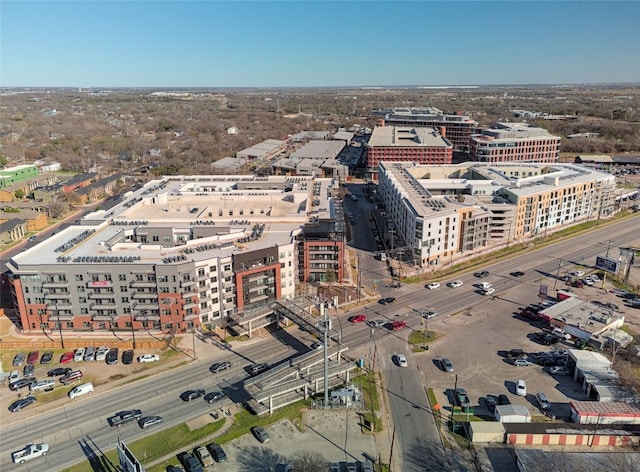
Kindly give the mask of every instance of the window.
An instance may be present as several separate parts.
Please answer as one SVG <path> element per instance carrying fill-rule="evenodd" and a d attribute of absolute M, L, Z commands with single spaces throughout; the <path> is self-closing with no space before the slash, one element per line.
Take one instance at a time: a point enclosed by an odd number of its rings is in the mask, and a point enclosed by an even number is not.
<path fill-rule="evenodd" d="M 81 274 L 76 274 L 75 279 L 77 281 L 83 281 L 83 275 Z"/>
<path fill-rule="evenodd" d="M 119 274 L 118 276 L 118 280 L 121 281 L 126 281 L 127 279 L 125 274 Z"/>

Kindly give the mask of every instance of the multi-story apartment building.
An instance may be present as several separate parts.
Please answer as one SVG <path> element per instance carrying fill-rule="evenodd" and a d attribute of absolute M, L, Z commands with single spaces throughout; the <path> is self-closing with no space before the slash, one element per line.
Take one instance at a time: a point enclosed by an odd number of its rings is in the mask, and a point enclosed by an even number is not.
<path fill-rule="evenodd" d="M 338 203 L 332 201 L 334 179 L 239 176 L 172 176 L 147 183 L 143 188 L 127 194 L 113 206 L 85 216 L 79 224 L 66 228 L 39 244 L 12 257 L 8 264 L 13 297 L 25 331 L 44 332 L 58 330 L 161 330 L 167 332 L 182 332 L 204 323 L 224 326 L 230 315 L 273 300 L 293 297 L 300 277 L 298 270 L 298 236 L 308 224 L 315 228 L 318 220 L 333 221 Z M 334 260 L 338 274 L 342 274 L 341 256 Z"/>
<path fill-rule="evenodd" d="M 592 219 L 608 217 L 613 213 L 615 200 L 615 181 L 614 176 L 571 164 L 557 164 L 552 166 L 537 164 L 509 163 L 492 164 L 467 162 L 459 165 L 435 166 L 382 162 L 379 166 L 379 186 L 378 195 L 384 205 L 386 216 L 397 235 L 411 248 L 415 265 L 422 267 L 435 266 L 475 253 L 501 247 L 513 241 L 521 241 L 541 236 L 567 226 Z"/>
<path fill-rule="evenodd" d="M 555 163 L 559 158 L 560 137 L 549 134 L 547 130 L 524 123 L 496 123 L 492 128 L 484 129 L 478 134 L 470 135 L 470 156 L 475 160 L 481 162 L 528 162 Z"/>
<path fill-rule="evenodd" d="M 452 144 L 435 129 L 422 127 L 386 126 L 376 126 L 366 146 L 366 168 L 369 173 L 376 174 L 379 163 L 391 161 L 396 162 L 408 162 L 420 164 L 451 164 L 453 148 Z"/>
<path fill-rule="evenodd" d="M 464 151 L 468 150 L 471 135 L 480 131 L 478 122 L 474 120 L 467 115 L 459 114 L 453 115 L 445 114 L 440 110 L 432 108 L 394 108 L 390 109 L 373 110 L 373 115 L 381 118 L 378 123 L 382 126 L 431 127 L 441 131 L 446 138 L 453 144 L 454 149 Z"/>

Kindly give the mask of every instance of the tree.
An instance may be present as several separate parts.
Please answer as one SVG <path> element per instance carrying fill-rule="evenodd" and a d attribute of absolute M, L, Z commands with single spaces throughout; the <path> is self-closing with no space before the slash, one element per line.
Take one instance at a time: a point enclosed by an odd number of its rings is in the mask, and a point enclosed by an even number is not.
<path fill-rule="evenodd" d="M 309 472 L 325 472 L 327 469 L 327 463 L 319 453 L 314 451 L 297 451 L 290 460 L 294 471 Z"/>
<path fill-rule="evenodd" d="M 23 189 L 19 189 L 15 191 L 15 196 L 17 199 L 21 199 L 25 197 L 25 192 Z"/>

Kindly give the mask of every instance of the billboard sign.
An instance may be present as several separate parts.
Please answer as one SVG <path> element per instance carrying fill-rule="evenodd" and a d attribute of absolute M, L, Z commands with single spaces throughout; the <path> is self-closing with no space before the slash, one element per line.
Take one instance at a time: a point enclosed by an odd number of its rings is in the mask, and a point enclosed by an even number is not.
<path fill-rule="evenodd" d="M 546 285 L 540 285 L 539 290 L 539 296 L 542 297 L 547 297 L 548 295 L 548 286 Z"/>
<path fill-rule="evenodd" d="M 614 274 L 618 272 L 619 262 L 616 260 L 600 256 L 596 256 L 596 262 L 595 267 L 597 268 Z"/>

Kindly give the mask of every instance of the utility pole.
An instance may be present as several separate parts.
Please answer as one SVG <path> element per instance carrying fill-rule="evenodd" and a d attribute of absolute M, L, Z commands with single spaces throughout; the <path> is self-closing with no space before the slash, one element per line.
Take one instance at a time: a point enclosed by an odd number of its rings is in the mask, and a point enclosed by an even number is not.
<path fill-rule="evenodd" d="M 559 273 L 563 265 L 562 261 L 559 261 L 558 264 L 557 272 L 556 277 L 554 283 L 554 292 L 557 297 L 557 284 L 559 277 Z"/>
<path fill-rule="evenodd" d="M 324 408 L 327 409 L 329 402 L 328 370 L 328 346 L 327 348 L 328 340 L 328 318 L 325 303 L 321 301 L 320 308 L 320 314 L 323 321 L 324 335 L 324 398 Z"/>
<path fill-rule="evenodd" d="M 64 343 L 62 328 L 59 315 L 59 310 L 56 303 L 55 308 L 55 310 L 57 318 L 57 322 L 60 338 L 61 344 L 61 348 L 64 349 L 65 348 Z"/>
<path fill-rule="evenodd" d="M 392 462 L 394 445 L 395 441 L 395 436 L 396 428 L 394 425 L 392 436 L 390 451 L 389 464 L 389 472 L 393 471 L 392 470 Z"/>
<path fill-rule="evenodd" d="M 134 327 L 134 323 L 133 312 L 131 310 L 130 314 L 131 328 L 132 339 L 133 347 L 134 351 L 136 348 L 135 331 Z"/>

